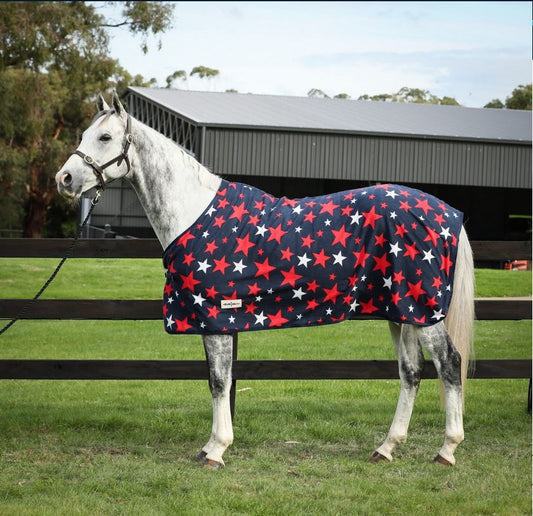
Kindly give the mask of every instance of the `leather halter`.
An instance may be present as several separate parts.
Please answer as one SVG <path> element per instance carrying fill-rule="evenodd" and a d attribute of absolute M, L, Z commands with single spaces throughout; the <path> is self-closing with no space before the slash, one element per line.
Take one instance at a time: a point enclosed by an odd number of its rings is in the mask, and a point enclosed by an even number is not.
<path fill-rule="evenodd" d="M 72 153 L 81 157 L 87 165 L 91 167 L 98 181 L 100 191 L 105 190 L 105 181 L 103 175 L 103 171 L 115 162 L 119 167 L 124 159 L 127 166 L 127 170 L 123 177 L 130 171 L 130 162 L 128 155 L 129 148 L 133 140 L 133 136 L 131 133 L 131 124 L 129 115 L 127 116 L 126 129 L 124 139 L 124 145 L 122 151 L 119 155 L 102 165 L 99 164 L 90 156 L 77 149 Z M 109 111 L 101 113 L 101 116 Z"/>

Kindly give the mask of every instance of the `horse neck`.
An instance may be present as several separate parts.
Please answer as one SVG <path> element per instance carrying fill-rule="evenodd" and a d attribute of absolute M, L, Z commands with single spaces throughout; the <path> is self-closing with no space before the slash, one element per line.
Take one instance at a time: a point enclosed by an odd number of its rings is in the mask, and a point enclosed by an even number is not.
<path fill-rule="evenodd" d="M 132 124 L 132 131 L 134 139 L 135 155 L 132 161 L 132 169 L 128 177 L 136 192 L 159 241 L 164 249 L 179 235 L 194 223 L 194 222 L 208 206 L 220 185 L 221 178 L 211 173 L 197 161 L 173 142 L 156 131 L 133 119 Z"/>

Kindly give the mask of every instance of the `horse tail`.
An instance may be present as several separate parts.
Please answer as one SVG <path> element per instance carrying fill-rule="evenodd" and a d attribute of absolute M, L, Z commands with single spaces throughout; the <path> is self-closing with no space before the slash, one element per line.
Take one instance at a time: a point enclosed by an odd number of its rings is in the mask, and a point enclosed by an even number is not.
<path fill-rule="evenodd" d="M 473 255 L 467 234 L 463 226 L 459 238 L 452 298 L 447 316 L 444 321 L 450 337 L 461 357 L 461 374 L 463 402 L 468 370 L 474 366 L 473 326 L 475 315 L 474 301 L 475 293 L 475 285 Z"/>

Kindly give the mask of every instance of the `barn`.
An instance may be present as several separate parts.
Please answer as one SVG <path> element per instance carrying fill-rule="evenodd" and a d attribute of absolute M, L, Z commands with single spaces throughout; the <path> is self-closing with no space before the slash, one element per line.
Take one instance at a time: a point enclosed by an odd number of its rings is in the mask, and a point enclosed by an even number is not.
<path fill-rule="evenodd" d="M 131 115 L 177 142 L 209 169 L 227 179 L 248 183 L 278 196 L 298 197 L 321 194 L 378 183 L 390 182 L 414 186 L 437 196 L 464 212 L 467 228 L 473 240 L 530 240 L 531 233 L 531 111 L 468 108 L 464 107 L 231 93 L 189 91 L 169 89 L 130 87 L 126 93 L 126 104 Z M 154 235 L 133 190 L 123 181 L 109 187 L 93 214 L 91 222 L 92 227 L 108 228 L 108 234 L 150 238 Z"/>

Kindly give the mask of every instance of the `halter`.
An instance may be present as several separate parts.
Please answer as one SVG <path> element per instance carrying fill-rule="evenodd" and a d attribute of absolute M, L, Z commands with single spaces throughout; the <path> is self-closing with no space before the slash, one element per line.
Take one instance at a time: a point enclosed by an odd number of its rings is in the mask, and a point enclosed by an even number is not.
<path fill-rule="evenodd" d="M 127 166 L 127 170 L 123 177 L 130 171 L 130 162 L 128 155 L 129 148 L 133 140 L 133 136 L 131 133 L 131 124 L 129 115 L 127 116 L 126 129 L 124 139 L 124 145 L 122 151 L 119 155 L 102 165 L 100 165 L 90 156 L 77 149 L 70 155 L 79 155 L 84 161 L 87 164 L 92 168 L 99 184 L 99 190 L 102 191 L 105 189 L 105 181 L 103 177 L 103 171 L 116 162 L 119 167 L 124 159 Z M 99 115 L 101 116 L 110 111 L 105 111 Z M 114 109 L 110 112 L 113 113 Z"/>

